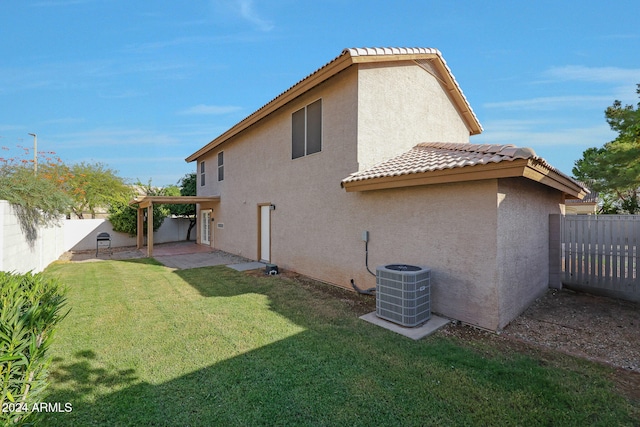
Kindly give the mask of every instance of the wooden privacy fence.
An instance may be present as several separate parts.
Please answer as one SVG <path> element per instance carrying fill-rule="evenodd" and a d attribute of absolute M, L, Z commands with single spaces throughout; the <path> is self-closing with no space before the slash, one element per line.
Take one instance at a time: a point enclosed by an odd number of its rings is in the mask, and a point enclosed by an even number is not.
<path fill-rule="evenodd" d="M 640 252 L 640 215 L 569 215 L 560 217 L 561 271 L 560 277 L 563 285 L 569 288 L 640 302 L 640 286 L 638 273 Z"/>

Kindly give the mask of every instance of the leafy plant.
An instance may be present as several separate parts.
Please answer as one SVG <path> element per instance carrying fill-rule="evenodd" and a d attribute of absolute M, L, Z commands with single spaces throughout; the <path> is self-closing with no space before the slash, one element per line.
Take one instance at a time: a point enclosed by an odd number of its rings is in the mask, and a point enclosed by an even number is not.
<path fill-rule="evenodd" d="M 36 175 L 28 167 L 17 165 L 5 164 L 0 166 L 0 200 L 8 200 L 17 212 L 21 227 L 28 241 L 32 243 L 36 240 L 38 227 L 42 225 L 49 225 L 57 222 L 59 218 L 67 212 L 72 200 L 52 182 L 41 175 Z"/>
<path fill-rule="evenodd" d="M 605 111 L 606 120 L 612 130 L 618 132 L 618 137 L 600 148 L 594 147 L 585 150 L 581 159 L 577 160 L 572 171 L 576 178 L 588 184 L 592 190 L 599 192 L 603 200 L 603 213 L 624 213 L 635 214 L 640 212 L 640 202 L 638 198 L 640 190 L 640 102 L 635 109 L 632 105 L 623 106 L 621 102 L 617 100 Z M 640 96 L 640 83 L 636 91 Z"/>
<path fill-rule="evenodd" d="M 172 215 L 174 215 L 190 219 L 190 224 L 187 231 L 186 240 L 190 240 L 191 231 L 196 225 L 196 204 L 175 204 L 173 205 L 169 205 L 169 209 Z M 179 187 L 175 188 L 179 190 L 175 195 L 184 196 L 196 196 L 197 194 L 196 188 L 197 178 L 196 173 L 188 173 L 178 181 Z"/>
<path fill-rule="evenodd" d="M 131 236 L 137 235 L 137 208 L 132 207 L 123 199 L 112 201 L 109 210 L 109 220 L 112 224 L 114 230 L 118 232 L 123 232 L 127 233 Z M 164 220 L 170 213 L 169 209 L 165 205 L 157 204 L 153 204 L 153 230 L 157 231 L 162 224 Z M 143 194 L 149 196 L 156 196 L 167 195 L 165 189 L 153 187 L 150 181 L 146 185 L 139 182 L 134 186 Z M 144 232 L 146 235 L 147 226 L 146 217 L 144 223 Z M 132 192 L 131 199 L 135 196 Z"/>
<path fill-rule="evenodd" d="M 84 219 L 84 212 L 89 212 L 92 218 L 95 218 L 97 208 L 106 208 L 115 202 L 122 201 L 129 196 L 130 190 L 123 178 L 117 176 L 115 171 L 100 163 L 92 163 L 81 162 L 71 166 L 70 171 L 72 177 L 69 182 L 69 191 L 74 202 L 72 207 L 73 213 L 80 219 Z"/>
<path fill-rule="evenodd" d="M 23 425 L 32 419 L 35 414 L 31 410 L 36 402 L 41 402 L 47 385 L 47 370 L 51 358 L 46 355 L 52 342 L 56 325 L 67 315 L 63 311 L 66 299 L 60 285 L 55 279 L 45 279 L 42 275 L 29 273 L 22 275 L 0 272 L 0 406 L 3 410 L 0 414 L 0 421 L 5 425 Z"/>

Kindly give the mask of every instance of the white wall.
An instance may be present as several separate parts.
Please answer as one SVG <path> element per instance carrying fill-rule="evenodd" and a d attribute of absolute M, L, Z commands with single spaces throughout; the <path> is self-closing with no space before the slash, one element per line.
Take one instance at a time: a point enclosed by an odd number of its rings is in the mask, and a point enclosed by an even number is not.
<path fill-rule="evenodd" d="M 41 227 L 34 242 L 28 242 L 20 226 L 18 217 L 14 209 L 9 202 L 0 199 L 0 271 L 7 271 L 19 273 L 25 273 L 31 271 L 35 273 L 42 271 L 46 266 L 57 259 L 64 252 L 63 245 L 63 227 Z"/>
<path fill-rule="evenodd" d="M 52 262 L 56 260 L 66 251 L 95 250 L 97 233 L 106 232 L 111 235 L 112 247 L 136 246 L 136 238 L 123 233 L 114 232 L 110 222 L 104 219 L 66 220 L 61 220 L 57 226 L 42 227 L 38 230 L 37 237 L 33 242 L 29 242 L 20 226 L 17 214 L 9 202 L 0 200 L 0 271 L 9 271 L 19 273 L 25 273 L 31 271 L 35 273 L 42 271 Z M 159 230 L 154 235 L 154 243 L 164 243 L 185 240 L 190 220 L 181 218 L 166 218 Z M 195 240 L 197 230 L 193 229 L 191 235 L 191 240 Z"/>
<path fill-rule="evenodd" d="M 112 225 L 107 219 L 72 219 L 64 221 L 64 247 L 65 251 L 73 250 L 77 251 L 95 249 L 96 247 L 96 238 L 99 233 L 106 232 L 110 234 L 112 240 L 111 245 L 113 247 L 136 246 L 136 237 L 130 237 L 125 233 L 120 233 L 114 232 Z"/>
<path fill-rule="evenodd" d="M 77 251 L 96 249 L 96 238 L 99 233 L 106 232 L 110 234 L 112 247 L 136 246 L 136 236 L 131 237 L 126 233 L 115 232 L 110 222 L 105 219 L 73 219 L 64 221 L 64 251 L 72 250 Z M 154 235 L 154 244 L 165 243 L 185 240 L 190 220 L 182 218 L 165 218 L 162 225 Z M 196 236 L 195 226 L 191 233 L 191 240 L 195 240 Z"/>

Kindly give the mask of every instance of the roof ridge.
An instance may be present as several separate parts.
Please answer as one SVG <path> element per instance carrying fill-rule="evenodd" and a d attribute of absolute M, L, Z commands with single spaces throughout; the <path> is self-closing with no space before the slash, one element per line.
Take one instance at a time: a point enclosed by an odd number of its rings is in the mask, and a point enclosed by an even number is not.
<path fill-rule="evenodd" d="M 441 57 L 441 53 L 437 48 L 419 47 L 361 47 L 359 48 L 347 48 L 343 50 L 343 53 L 348 53 L 352 56 L 385 55 L 412 54 L 435 54 Z"/>
<path fill-rule="evenodd" d="M 486 144 L 462 143 L 452 143 L 428 142 L 419 144 L 415 147 L 442 149 L 443 150 L 460 151 L 478 153 L 495 154 L 517 158 L 524 158 L 539 159 L 539 158 L 533 149 L 528 147 L 519 147 L 513 144 Z"/>

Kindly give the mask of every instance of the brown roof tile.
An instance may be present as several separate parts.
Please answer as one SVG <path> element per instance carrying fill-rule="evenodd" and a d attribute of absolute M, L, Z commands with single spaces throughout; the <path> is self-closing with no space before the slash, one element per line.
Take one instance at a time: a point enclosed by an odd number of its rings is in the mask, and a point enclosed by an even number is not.
<path fill-rule="evenodd" d="M 532 149 L 519 147 L 512 145 L 495 145 L 485 144 L 481 145 L 468 143 L 420 143 L 407 152 L 391 159 L 378 164 L 368 169 L 354 173 L 343 180 L 342 184 L 378 178 L 423 173 L 432 171 L 457 168 L 524 159 L 530 160 L 569 179 L 584 188 L 583 186 L 553 167 L 537 155 Z"/>

